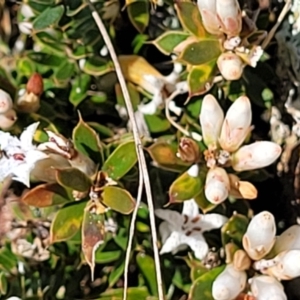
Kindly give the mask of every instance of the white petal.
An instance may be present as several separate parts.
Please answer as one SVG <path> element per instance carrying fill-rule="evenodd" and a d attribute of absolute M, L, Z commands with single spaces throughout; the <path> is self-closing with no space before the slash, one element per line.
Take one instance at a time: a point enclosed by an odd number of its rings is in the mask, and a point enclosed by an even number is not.
<path fill-rule="evenodd" d="M 220 34 L 220 25 L 216 12 L 216 0 L 197 0 L 197 2 L 201 15 L 203 23 L 204 26 L 207 31 L 212 34 Z"/>
<path fill-rule="evenodd" d="M 192 177 L 198 177 L 199 175 L 199 165 L 197 164 L 195 164 L 191 166 L 187 171 L 188 175 Z"/>
<path fill-rule="evenodd" d="M 300 226 L 298 225 L 293 225 L 286 230 L 278 237 L 277 238 L 274 247 L 274 251 L 275 253 L 279 253 L 288 250 L 300 250 Z"/>
<path fill-rule="evenodd" d="M 0 127 L 1 129 L 6 130 L 10 129 L 15 123 L 18 118 L 17 117 L 16 111 L 13 109 L 9 109 L 8 111 L 2 114 L 0 114 Z"/>
<path fill-rule="evenodd" d="M 171 224 L 166 221 L 162 222 L 159 226 L 159 235 L 160 233 L 162 243 L 164 243 L 174 230 L 173 229 Z"/>
<path fill-rule="evenodd" d="M 244 289 L 246 284 L 247 277 L 246 272 L 242 271 L 238 271 L 234 269 L 234 268 L 231 264 L 227 266 L 221 274 L 220 273 L 213 283 L 212 289 L 212 293 L 214 300 L 232 300 L 236 298 Z"/>
<path fill-rule="evenodd" d="M 182 234 L 176 231 L 174 232 L 171 233 L 171 234 L 166 240 L 163 245 L 161 249 L 160 254 L 168 253 L 170 252 L 175 253 L 183 248 L 179 246 L 183 245 L 181 237 L 182 237 Z"/>
<path fill-rule="evenodd" d="M 228 220 L 228 218 L 222 215 L 214 213 L 210 213 L 212 214 L 208 214 L 202 215 L 200 221 L 202 232 L 205 231 L 210 231 L 210 230 L 222 227 Z"/>
<path fill-rule="evenodd" d="M 183 222 L 183 217 L 179 212 L 171 210 L 165 209 L 156 209 L 155 211 L 155 215 L 161 219 L 166 221 L 176 228 L 180 228 Z"/>
<path fill-rule="evenodd" d="M 269 253 L 275 242 L 276 227 L 274 218 L 272 214 L 266 211 L 263 211 L 253 217 L 249 224 L 246 232 L 243 238 L 243 246 L 245 250 L 252 259 L 257 260 L 262 258 Z"/>
<path fill-rule="evenodd" d="M 190 199 L 192 200 L 187 200 L 183 202 L 183 206 L 182 215 L 186 215 L 191 218 L 193 218 L 199 215 L 199 207 L 195 201 L 194 199 Z"/>
<path fill-rule="evenodd" d="M 201 233 L 193 233 L 189 236 L 183 236 L 182 235 L 181 240 L 183 244 L 187 244 L 193 251 L 197 259 L 202 260 L 207 254 L 209 250 L 208 244 L 207 243 Z"/>
<path fill-rule="evenodd" d="M 224 117 L 224 114 L 222 109 L 217 101 L 214 96 L 209 94 L 204 97 L 201 108 L 200 117 L 200 121 L 202 132 L 203 139 L 206 145 L 217 145 Z"/>
<path fill-rule="evenodd" d="M 237 99 L 231 106 L 227 112 L 223 124 L 221 132 L 220 140 L 219 141 L 222 149 L 232 152 L 236 151 L 244 141 L 249 131 L 252 119 L 252 115 L 251 106 L 250 102 L 248 98 L 244 96 Z"/>
<path fill-rule="evenodd" d="M 241 147 L 232 157 L 232 166 L 234 170 L 239 172 L 241 171 L 252 170 L 265 167 L 273 163 L 280 155 L 282 150 L 280 146 L 275 143 L 267 141 L 260 141 L 252 144 Z"/>
<path fill-rule="evenodd" d="M 4 114 L 5 113 L 11 109 L 12 109 L 13 105 L 12 99 L 11 99 L 10 95 L 6 92 L 4 90 L 0 89 L 0 114 Z"/>
<path fill-rule="evenodd" d="M 25 163 L 23 163 L 18 166 L 18 167 L 13 169 L 12 172 L 14 176 L 12 178 L 13 180 L 18 181 L 22 183 L 28 187 L 30 187 L 30 167 Z"/>
<path fill-rule="evenodd" d="M 32 141 L 35 133 L 39 125 L 39 122 L 36 122 L 30 125 L 24 130 L 20 136 L 20 140 L 22 145 L 22 147 L 24 150 L 28 150 L 32 148 Z"/>
<path fill-rule="evenodd" d="M 208 200 L 212 203 L 215 204 L 219 204 L 226 200 L 228 196 L 229 191 L 230 187 L 230 184 L 228 176 L 225 170 L 221 168 L 217 167 L 217 168 L 210 169 L 207 174 L 206 182 L 205 187 L 205 195 Z"/>
<path fill-rule="evenodd" d="M 287 298 L 284 292 L 283 287 L 275 278 L 269 276 L 261 275 L 263 276 L 258 276 L 254 277 L 250 280 L 251 288 L 252 293 L 256 300 L 287 300 Z"/>

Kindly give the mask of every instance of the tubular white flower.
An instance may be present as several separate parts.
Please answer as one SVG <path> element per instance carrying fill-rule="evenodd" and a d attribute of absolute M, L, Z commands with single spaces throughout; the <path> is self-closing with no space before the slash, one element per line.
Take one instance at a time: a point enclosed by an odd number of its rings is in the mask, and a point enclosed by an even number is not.
<path fill-rule="evenodd" d="M 284 292 L 283 287 L 280 282 L 278 282 L 275 278 L 268 276 L 263 275 L 259 276 L 256 276 L 250 279 L 249 282 L 251 286 L 251 289 L 252 293 L 256 300 L 287 300 L 287 298 Z"/>
<path fill-rule="evenodd" d="M 13 104 L 12 100 L 10 96 L 7 92 L 3 91 L 5 90 L 0 89 L 0 114 L 2 114 L 8 112 L 11 108 L 12 110 Z"/>
<path fill-rule="evenodd" d="M 300 250 L 289 250 L 291 251 L 286 251 L 282 252 L 273 259 L 276 263 L 275 265 L 268 268 L 263 272 L 267 273 L 269 275 L 274 277 L 281 281 L 282 280 L 290 280 L 300 276 Z"/>
<path fill-rule="evenodd" d="M 253 217 L 249 224 L 246 232 L 243 237 L 243 246 L 245 250 L 248 254 L 253 260 L 258 260 L 262 258 L 269 253 L 275 242 L 276 227 L 274 218 L 272 214 L 266 211 L 263 211 Z"/>
<path fill-rule="evenodd" d="M 203 140 L 207 146 L 211 145 L 213 146 L 217 146 L 218 140 L 221 130 L 222 125 L 224 118 L 224 114 L 222 109 L 217 101 L 213 95 L 209 94 L 204 97 L 201 108 L 200 117 L 200 121 L 202 132 Z"/>
<path fill-rule="evenodd" d="M 199 209 L 194 199 L 184 201 L 182 213 L 181 214 L 172 210 L 158 209 L 154 212 L 159 218 L 165 220 L 160 226 L 159 230 L 162 240 L 163 245 L 160 252 L 161 254 L 170 252 L 175 253 L 186 248 L 188 246 L 193 250 L 195 257 L 201 260 L 205 257 L 208 252 L 208 245 L 203 236 L 203 232 L 221 227 L 227 220 L 227 218 L 218 214 L 211 214 L 203 215 L 199 214 Z"/>
<path fill-rule="evenodd" d="M 242 28 L 242 17 L 241 12 L 238 1 L 236 0 L 217 0 L 216 3 L 216 10 L 219 21 L 221 25 L 222 29 L 223 32 L 230 36 L 238 36 Z"/>
<path fill-rule="evenodd" d="M 215 204 L 219 204 L 226 200 L 228 196 L 230 188 L 230 183 L 229 178 L 226 172 L 223 168 L 217 167 L 210 169 L 207 174 L 205 188 L 205 194 L 206 198 L 212 203 Z"/>
<path fill-rule="evenodd" d="M 244 141 L 248 134 L 251 129 L 251 124 L 252 116 L 251 105 L 249 100 L 247 96 L 242 96 L 235 100 L 235 101 L 230 107 L 227 112 L 223 124 L 219 141 L 222 149 L 227 150 L 229 152 L 233 152 L 237 150 Z"/>
<path fill-rule="evenodd" d="M 244 64 L 240 57 L 234 53 L 230 52 L 225 52 L 220 55 L 217 61 L 217 63 L 219 70 L 223 77 L 227 80 L 237 80 L 241 78 L 243 72 Z"/>
<path fill-rule="evenodd" d="M 247 276 L 245 271 L 236 271 L 232 264 L 228 264 L 222 273 L 217 277 L 213 283 L 212 289 L 212 293 L 214 300 L 232 300 L 236 298 L 244 289 L 246 284 Z"/>
<path fill-rule="evenodd" d="M 12 127 L 16 121 L 17 119 L 16 111 L 13 109 L 11 109 L 6 112 L 2 114 L 0 114 L 0 128 L 4 130 L 6 130 Z"/>
<path fill-rule="evenodd" d="M 274 247 L 274 252 L 278 254 L 279 253 L 288 250 L 300 250 L 300 226 L 298 225 L 293 225 L 286 230 L 279 236 L 276 239 L 276 241 Z"/>
<path fill-rule="evenodd" d="M 239 172 L 243 171 L 256 169 L 265 167 L 273 163 L 280 155 L 282 150 L 280 146 L 273 142 L 265 141 L 259 141 L 246 146 L 242 146 L 232 157 L 232 166 L 234 170 Z"/>
<path fill-rule="evenodd" d="M 209 33 L 218 35 L 219 33 L 220 35 L 220 23 L 217 17 L 216 8 L 216 0 L 197 0 L 198 7 L 202 18 L 203 24 L 205 28 Z"/>

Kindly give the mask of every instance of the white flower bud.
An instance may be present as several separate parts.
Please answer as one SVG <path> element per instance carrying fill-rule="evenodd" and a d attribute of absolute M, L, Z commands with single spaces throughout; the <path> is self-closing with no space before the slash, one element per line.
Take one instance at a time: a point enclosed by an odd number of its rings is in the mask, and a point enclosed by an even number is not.
<path fill-rule="evenodd" d="M 234 170 L 239 172 L 248 170 L 252 170 L 262 168 L 267 166 L 273 163 L 280 155 L 282 150 L 280 146 L 274 142 L 264 141 L 260 141 L 241 147 L 232 157 L 232 166 Z"/>
<path fill-rule="evenodd" d="M 229 152 L 233 152 L 237 150 L 243 142 L 251 129 L 250 125 L 251 125 L 252 116 L 251 105 L 249 100 L 246 96 L 242 96 L 235 100 L 235 101 L 231 106 L 227 112 L 223 124 L 219 141 L 222 148 L 223 149 Z"/>
<path fill-rule="evenodd" d="M 4 130 L 6 130 L 12 127 L 16 121 L 17 120 L 17 116 L 15 111 L 14 109 L 10 109 L 10 110 L 3 114 L 0 114 L 0 128 Z"/>
<path fill-rule="evenodd" d="M 20 32 L 21 32 L 27 35 L 31 35 L 33 29 L 33 25 L 32 22 L 27 21 L 23 21 L 23 22 L 18 23 L 18 25 Z"/>
<path fill-rule="evenodd" d="M 213 95 L 209 94 L 204 97 L 201 108 L 200 117 L 200 121 L 202 132 L 203 139 L 206 145 L 217 145 L 224 117 L 223 111 L 219 104 Z"/>
<path fill-rule="evenodd" d="M 219 70 L 223 77 L 227 80 L 238 80 L 242 76 L 244 65 L 240 57 L 233 53 L 229 52 L 225 52 L 220 55 L 217 61 L 217 63 Z"/>
<path fill-rule="evenodd" d="M 217 17 L 216 10 L 216 0 L 198 0 L 197 2 L 205 29 L 210 33 L 216 35 L 220 34 L 220 23 Z"/>
<path fill-rule="evenodd" d="M 242 17 L 241 12 L 238 1 L 236 0 L 217 0 L 216 3 L 216 12 L 222 28 L 222 31 L 226 34 L 230 36 L 238 36 L 242 28 Z"/>
<path fill-rule="evenodd" d="M 12 109 L 13 105 L 12 99 L 11 99 L 10 95 L 6 92 L 4 90 L 0 89 L 0 114 L 1 114 L 5 113 L 11 109 Z"/>
<path fill-rule="evenodd" d="M 243 246 L 245 250 L 248 254 L 253 260 L 258 260 L 262 258 L 269 253 L 275 242 L 276 227 L 274 218 L 272 214 L 266 211 L 263 211 L 253 217 L 249 224 L 246 232 L 243 237 Z"/>
<path fill-rule="evenodd" d="M 208 200 L 209 201 L 214 204 L 219 204 L 226 200 L 227 197 L 229 192 L 230 186 L 229 178 L 226 172 L 223 168 L 217 167 L 209 170 L 207 174 L 205 188 L 205 195 Z"/>
<path fill-rule="evenodd" d="M 222 273 L 217 277 L 213 283 L 212 290 L 212 295 L 215 300 L 231 300 L 236 298 L 240 293 L 240 292 L 244 290 L 246 284 L 247 276 L 245 271 L 239 271 L 235 270 L 232 264 L 228 264 Z"/>
<path fill-rule="evenodd" d="M 251 284 L 251 289 L 252 293 L 256 300 L 287 300 L 287 298 L 284 292 L 283 287 L 275 278 L 267 276 L 261 275 L 263 276 L 256 276 L 249 280 L 250 286 Z"/>
<path fill-rule="evenodd" d="M 282 252 L 273 259 L 276 263 L 275 265 L 269 268 L 265 271 L 267 274 L 276 278 L 281 281 L 282 280 L 290 280 L 300 276 L 300 250 L 289 250 L 291 251 L 286 251 Z"/>
<path fill-rule="evenodd" d="M 282 233 L 281 235 L 277 237 L 274 247 L 274 250 L 276 254 L 288 250 L 300 250 L 300 226 L 298 225 L 293 225 Z"/>

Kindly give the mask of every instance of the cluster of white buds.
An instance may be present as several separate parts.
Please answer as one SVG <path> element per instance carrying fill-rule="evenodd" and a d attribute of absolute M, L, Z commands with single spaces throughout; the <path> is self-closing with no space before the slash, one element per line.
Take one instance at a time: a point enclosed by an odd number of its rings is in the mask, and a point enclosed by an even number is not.
<path fill-rule="evenodd" d="M 281 147 L 275 143 L 267 141 L 260 141 L 247 145 L 241 146 L 252 129 L 251 122 L 252 118 L 252 114 L 250 102 L 248 98 L 244 96 L 239 97 L 230 107 L 225 117 L 222 109 L 213 95 L 206 95 L 203 100 L 200 115 L 200 121 L 204 143 L 206 144 L 207 149 L 204 153 L 204 157 L 209 170 L 207 174 L 205 188 L 205 194 L 208 200 L 214 204 L 220 204 L 230 195 L 238 198 L 255 199 L 257 193 L 255 187 L 248 182 L 242 181 L 234 174 L 228 174 L 225 170 L 226 167 L 231 167 L 234 171 L 239 172 L 261 168 L 269 165 L 275 161 L 281 153 Z"/>
<path fill-rule="evenodd" d="M 15 111 L 13 108 L 13 102 L 9 94 L 3 90 L 1 88 L 0 91 L 0 128 L 4 130 L 6 130 L 13 126 L 17 119 L 17 116 Z"/>
<path fill-rule="evenodd" d="M 254 45 L 249 48 L 247 44 L 243 45 L 242 40 L 239 35 L 240 35 L 242 28 L 242 13 L 239 4 L 237 0 L 197 0 L 204 27 L 211 34 L 219 36 L 223 43 L 224 52 L 218 57 L 217 64 L 220 72 L 226 80 L 238 80 L 242 75 L 245 65 L 249 65 L 255 67 L 263 52 L 261 47 Z"/>

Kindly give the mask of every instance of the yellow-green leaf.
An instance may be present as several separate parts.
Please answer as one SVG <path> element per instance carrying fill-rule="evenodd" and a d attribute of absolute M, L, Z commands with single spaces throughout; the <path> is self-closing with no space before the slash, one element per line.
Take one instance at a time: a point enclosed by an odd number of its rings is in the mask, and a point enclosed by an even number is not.
<path fill-rule="evenodd" d="M 127 10 L 129 18 L 132 24 L 137 30 L 138 32 L 143 33 L 147 26 L 148 26 L 149 20 L 149 2 L 144 0 L 138 0 L 136 1 L 130 1 L 131 3 L 127 6 Z"/>

